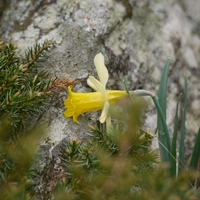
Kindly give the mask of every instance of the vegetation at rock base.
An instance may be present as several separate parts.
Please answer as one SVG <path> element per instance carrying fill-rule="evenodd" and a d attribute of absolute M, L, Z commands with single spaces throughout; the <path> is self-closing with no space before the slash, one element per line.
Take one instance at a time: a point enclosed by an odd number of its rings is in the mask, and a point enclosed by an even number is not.
<path fill-rule="evenodd" d="M 36 44 L 35 47 L 29 49 L 24 57 L 17 56 L 17 47 L 13 43 L 5 44 L 2 40 L 0 43 L 0 189 L 1 199 L 23 199 L 27 196 L 27 192 L 32 184 L 33 183 L 32 176 L 33 175 L 31 167 L 34 161 L 35 153 L 38 141 L 44 131 L 36 126 L 37 120 L 42 112 L 50 105 L 52 98 L 52 94 L 49 90 L 55 81 L 40 65 L 44 62 L 47 57 L 47 53 L 54 44 L 52 41 L 47 41 L 42 44 Z"/>
<path fill-rule="evenodd" d="M 105 127 L 100 126 L 100 128 L 95 127 L 91 127 L 90 139 L 86 143 L 76 140 L 66 143 L 66 147 L 61 150 L 61 157 L 67 170 L 66 176 L 58 183 L 55 195 L 55 199 L 90 199 L 94 200 L 107 199 L 127 199 L 125 200 L 137 199 L 198 199 L 200 194 L 192 184 L 195 179 L 195 174 L 192 170 L 183 172 L 177 178 L 171 177 L 167 165 L 160 163 L 157 152 L 152 150 L 150 145 L 153 135 L 141 129 L 141 114 L 145 107 L 141 98 L 136 98 L 123 108 L 123 111 L 116 106 L 112 108 L 114 116 L 118 119 L 111 132 L 107 133 Z"/>
<path fill-rule="evenodd" d="M 40 138 L 44 133 L 43 127 L 38 123 L 41 113 L 47 109 L 51 104 L 55 92 L 64 87 L 65 80 L 57 80 L 53 79 L 39 65 L 45 63 L 46 54 L 53 44 L 50 40 L 44 43 L 36 46 L 28 50 L 27 54 L 24 58 L 18 57 L 16 53 L 17 48 L 13 43 L 5 44 L 0 42 L 0 199 L 16 200 L 27 199 L 94 199 L 123 199 L 127 200 L 132 199 L 200 199 L 200 192 L 198 188 L 196 168 L 199 157 L 198 153 L 199 143 L 196 142 L 194 149 L 192 158 L 189 169 L 184 165 L 179 174 L 170 167 L 175 165 L 171 160 L 173 157 L 165 162 L 161 158 L 160 162 L 158 152 L 151 149 L 150 145 L 152 138 L 157 136 L 142 129 L 143 122 L 141 116 L 147 106 L 143 97 L 126 98 L 126 106 L 116 105 L 111 108 L 111 114 L 114 119 L 113 129 L 107 133 L 105 125 L 95 126 L 91 126 L 91 130 L 88 134 L 88 140 L 83 142 L 78 139 L 67 142 L 60 150 L 61 166 L 64 171 L 64 175 L 55 181 L 53 190 L 48 194 L 48 188 L 44 188 L 44 195 L 36 198 L 34 187 L 36 183 L 34 181 L 37 174 L 37 170 L 34 165 L 37 160 L 38 142 Z M 171 153 L 169 148 L 160 150 L 164 158 L 168 158 Z M 158 127 L 159 129 L 163 128 L 163 120 Z M 158 98 L 159 105 L 165 100 Z M 165 83 L 163 87 L 166 93 L 166 87 Z M 162 105 L 162 112 L 166 107 Z M 175 136 L 175 142 L 178 142 Z M 177 163 L 178 159 L 174 161 Z"/>

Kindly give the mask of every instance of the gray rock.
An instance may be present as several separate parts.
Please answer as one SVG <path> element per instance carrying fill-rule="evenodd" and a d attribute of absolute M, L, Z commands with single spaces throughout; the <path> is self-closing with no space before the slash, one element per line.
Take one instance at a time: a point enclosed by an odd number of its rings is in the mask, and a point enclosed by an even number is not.
<path fill-rule="evenodd" d="M 177 97 L 183 90 L 184 75 L 188 78 L 189 97 L 187 113 L 186 133 L 187 157 L 191 154 L 195 138 L 200 122 L 200 86 L 199 82 L 200 70 L 200 59 L 199 55 L 200 47 L 200 31 L 198 27 L 200 19 L 199 11 L 200 9 L 200 4 L 195 1 L 183 0 L 185 1 L 173 0 L 168 1 L 162 0 L 154 0 L 150 1 L 144 0 L 137 1 L 129 0 L 88 0 L 84 1 L 78 0 L 40 0 L 36 1 L 20 0 L 10 0 L 0 4 L 0 8 L 4 8 L 0 14 L 0 37 L 7 41 L 11 40 L 18 45 L 20 49 L 24 50 L 38 42 L 42 42 L 47 39 L 56 41 L 56 47 L 52 50 L 51 55 L 47 62 L 48 70 L 52 71 L 60 78 L 64 77 L 71 80 L 78 79 L 83 80 L 76 86 L 75 90 L 79 92 L 91 91 L 86 85 L 86 78 L 90 75 L 97 75 L 94 69 L 93 58 L 97 53 L 102 52 L 105 56 L 106 60 L 106 64 L 110 73 L 110 79 L 108 84 L 108 88 L 113 89 L 123 89 L 123 84 L 122 80 L 125 79 L 128 85 L 131 90 L 143 88 L 151 91 L 157 93 L 159 81 L 164 64 L 169 56 L 171 59 L 169 78 L 168 105 L 167 120 L 172 129 L 174 113 Z M 48 137 L 52 146 L 51 151 L 65 138 L 71 139 L 78 137 L 83 140 L 86 134 L 89 130 L 87 127 L 88 123 L 95 123 L 99 114 L 86 114 L 79 118 L 80 125 L 74 124 L 71 119 L 66 119 L 63 115 L 64 108 L 60 108 L 53 108 L 50 112 L 51 122 L 49 128 Z M 156 118 L 155 108 L 151 102 L 151 99 L 147 98 L 149 105 L 149 113 L 147 113 L 146 128 L 153 132 L 155 130 Z"/>

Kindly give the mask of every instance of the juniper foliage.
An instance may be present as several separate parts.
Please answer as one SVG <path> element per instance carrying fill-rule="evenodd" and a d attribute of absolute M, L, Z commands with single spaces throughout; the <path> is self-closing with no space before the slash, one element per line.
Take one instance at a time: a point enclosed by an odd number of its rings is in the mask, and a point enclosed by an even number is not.
<path fill-rule="evenodd" d="M 32 48 L 28 50 L 24 58 L 18 57 L 16 53 L 17 47 L 13 43 L 5 44 L 2 40 L 0 43 L 0 117 L 4 117 L 9 118 L 12 123 L 12 131 L 17 129 L 22 130 L 26 126 L 27 128 L 29 123 L 33 120 L 33 116 L 36 116 L 43 111 L 45 107 L 49 102 L 51 98 L 49 97 L 51 94 L 48 89 L 51 84 L 53 80 L 49 77 L 47 72 L 38 66 L 43 62 L 47 55 L 47 53 L 54 43 L 51 41 L 46 41 L 42 44 L 37 44 Z"/>

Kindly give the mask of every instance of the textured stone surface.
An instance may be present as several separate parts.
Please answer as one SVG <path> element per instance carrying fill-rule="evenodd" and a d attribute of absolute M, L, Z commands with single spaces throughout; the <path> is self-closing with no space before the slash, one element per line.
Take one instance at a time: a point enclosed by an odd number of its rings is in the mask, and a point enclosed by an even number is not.
<path fill-rule="evenodd" d="M 82 79 L 75 89 L 80 92 L 91 90 L 84 84 L 88 75 L 97 75 L 94 70 L 93 59 L 97 53 L 102 52 L 105 56 L 108 69 L 110 73 L 109 88 L 118 89 L 123 89 L 122 79 L 125 79 L 131 90 L 142 88 L 157 92 L 161 71 L 167 58 L 171 58 L 169 78 L 168 107 L 167 117 L 170 126 L 172 123 L 177 96 L 183 91 L 184 75 L 186 75 L 188 79 L 189 96 L 187 120 L 186 126 L 189 137 L 186 138 L 187 156 L 191 153 L 194 141 L 200 122 L 200 86 L 199 82 L 200 72 L 200 32 L 199 27 L 200 17 L 199 13 L 200 7 L 200 3 L 194 0 L 186 0 L 182 1 L 176 0 L 154 0 L 150 1 L 144 0 L 137 1 L 131 0 L 88 0 L 84 1 L 78 0 L 40 0 L 36 1 L 20 0 L 12 0 L 8 1 L 4 1 L 0 5 L 3 9 L 0 13 L 0 37 L 5 40 L 15 42 L 22 50 L 46 39 L 52 39 L 56 41 L 56 47 L 52 50 L 51 56 L 47 62 L 50 71 L 54 71 L 57 76 L 72 79 Z M 96 122 L 98 115 L 94 115 L 86 114 L 79 119 L 80 125 L 74 124 L 71 119 L 65 119 L 63 115 L 64 108 L 53 108 L 51 112 L 51 122 L 48 136 L 51 140 L 51 144 L 56 145 L 64 138 L 83 138 L 88 131 L 87 124 Z M 155 130 L 156 118 L 155 109 L 151 105 L 147 114 L 146 127 L 153 131 Z"/>

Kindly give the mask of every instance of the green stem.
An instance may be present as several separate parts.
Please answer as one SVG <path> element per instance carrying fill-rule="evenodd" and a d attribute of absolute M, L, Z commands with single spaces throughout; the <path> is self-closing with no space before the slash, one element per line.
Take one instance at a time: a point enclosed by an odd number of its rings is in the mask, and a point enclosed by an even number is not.
<path fill-rule="evenodd" d="M 171 146 L 170 137 L 164 114 L 158 101 L 155 95 L 152 93 L 146 90 L 136 90 L 134 91 L 130 91 L 129 93 L 130 95 L 134 94 L 140 96 L 150 96 L 152 99 L 156 107 L 158 112 L 158 116 L 162 122 L 163 128 L 162 134 L 161 135 L 161 130 L 159 130 L 159 141 L 161 144 L 159 148 L 160 149 L 161 157 L 161 158 L 165 158 L 161 160 L 170 163 Z"/>
<path fill-rule="evenodd" d="M 167 157 L 166 161 L 169 162 L 170 162 L 171 145 L 170 141 L 170 137 L 168 129 L 166 122 L 165 117 L 156 97 L 157 96 L 151 96 L 153 100 L 158 112 L 158 116 L 159 116 L 163 125 L 164 132 L 163 135 L 163 139 L 160 138 L 160 141 L 164 146 L 165 147 L 161 153 L 168 156 L 165 157 Z M 169 152 L 166 152 L 166 148 L 167 150 Z"/>

